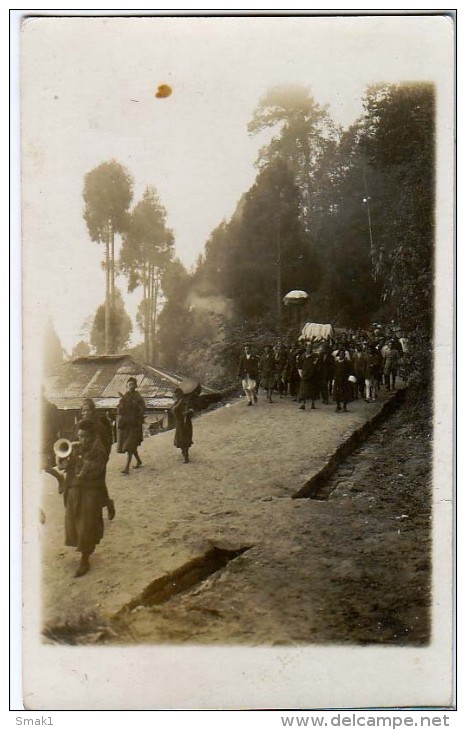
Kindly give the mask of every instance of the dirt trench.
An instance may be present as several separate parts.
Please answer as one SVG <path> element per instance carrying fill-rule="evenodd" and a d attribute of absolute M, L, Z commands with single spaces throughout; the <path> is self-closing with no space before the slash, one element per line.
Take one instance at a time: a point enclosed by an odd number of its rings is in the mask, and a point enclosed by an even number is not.
<path fill-rule="evenodd" d="M 404 646 L 426 646 L 430 638 L 431 534 L 431 445 L 429 435 L 417 428 L 408 405 L 403 405 L 337 465 L 306 496 L 297 494 L 263 497 L 263 521 L 256 517 L 254 534 L 226 532 L 225 540 L 209 546 L 200 556 L 186 563 L 186 570 L 169 571 L 110 618 L 87 615 L 82 621 L 46 627 L 46 642 L 80 644 L 218 644 L 239 645 L 380 644 Z"/>

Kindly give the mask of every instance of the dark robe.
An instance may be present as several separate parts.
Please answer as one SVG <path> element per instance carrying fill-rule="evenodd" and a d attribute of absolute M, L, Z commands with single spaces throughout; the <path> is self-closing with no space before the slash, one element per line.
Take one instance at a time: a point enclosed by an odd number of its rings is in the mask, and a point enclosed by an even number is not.
<path fill-rule="evenodd" d="M 67 470 L 65 500 L 65 545 L 75 547 L 80 552 L 91 554 L 104 535 L 104 527 L 102 515 L 102 509 L 105 503 L 105 469 L 107 461 L 106 450 L 97 435 L 87 449 L 80 445 L 73 446 L 72 456 L 68 459 Z"/>
<path fill-rule="evenodd" d="M 297 361 L 298 357 L 302 354 L 300 349 L 297 348 L 290 351 L 288 357 L 286 372 L 286 379 L 289 384 L 289 391 L 291 396 L 296 397 L 298 393 L 300 381 L 300 376 L 298 370 Z"/>
<path fill-rule="evenodd" d="M 346 358 L 342 360 L 336 359 L 334 369 L 333 397 L 335 402 L 339 403 L 341 402 L 345 404 L 351 400 L 352 392 L 352 384 L 347 380 L 352 373 L 352 367 L 350 362 Z"/>
<path fill-rule="evenodd" d="M 265 389 L 271 389 L 275 388 L 276 378 L 275 357 L 272 351 L 268 354 L 264 353 L 260 359 L 260 374 L 261 386 Z"/>
<path fill-rule="evenodd" d="M 123 452 L 134 453 L 142 442 L 143 438 L 142 426 L 144 418 L 145 406 L 145 402 L 139 392 L 135 391 L 128 391 L 122 397 L 119 403 L 117 412 L 119 417 L 118 422 L 118 428 L 120 432 L 119 446 L 118 451 Z"/>
<path fill-rule="evenodd" d="M 379 353 L 374 352 L 370 352 L 366 354 L 364 362 L 364 375 L 365 379 L 370 380 L 374 380 L 378 381 L 381 376 L 381 359 Z"/>
<path fill-rule="evenodd" d="M 193 443 L 192 438 L 193 434 L 192 421 L 191 417 L 193 412 L 189 399 L 183 397 L 178 399 L 172 407 L 172 411 L 175 422 L 175 430 L 174 443 L 175 447 L 182 449 L 183 451 L 189 448 Z"/>
<path fill-rule="evenodd" d="M 110 499 L 106 483 L 106 469 L 113 443 L 113 438 L 112 425 L 106 416 L 95 413 L 96 414 L 89 419 L 94 423 L 96 430 L 96 435 L 101 442 L 105 449 L 107 460 L 104 473 L 104 504 L 107 505 Z"/>
<path fill-rule="evenodd" d="M 328 404 L 329 396 L 332 389 L 332 385 L 334 372 L 334 357 L 329 349 L 321 354 L 321 391 L 323 402 Z"/>
<path fill-rule="evenodd" d="M 276 381 L 275 385 L 281 394 L 286 391 L 286 371 L 288 355 L 286 348 L 281 347 L 274 350 L 275 366 L 275 377 Z"/>
<path fill-rule="evenodd" d="M 301 371 L 301 378 L 298 397 L 299 401 L 312 400 L 316 400 L 320 397 L 322 371 L 320 354 L 316 353 L 311 353 L 307 355 L 303 354 L 298 360 L 298 367 Z"/>

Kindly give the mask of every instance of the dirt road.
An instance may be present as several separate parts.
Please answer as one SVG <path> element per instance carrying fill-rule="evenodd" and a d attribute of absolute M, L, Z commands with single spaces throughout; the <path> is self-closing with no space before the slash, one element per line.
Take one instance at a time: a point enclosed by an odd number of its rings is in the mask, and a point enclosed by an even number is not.
<path fill-rule="evenodd" d="M 317 410 L 301 412 L 289 398 L 268 405 L 263 397 L 252 409 L 241 399 L 195 419 L 191 464 L 183 464 L 170 432 L 146 440 L 141 451 L 145 467 L 127 477 L 120 474 L 123 455 L 111 454 L 107 481 L 118 512 L 115 521 L 105 523 L 105 537 L 93 556 L 89 575 L 73 578 L 79 555 L 63 545 L 63 506 L 52 478 L 44 477 L 44 509 L 48 518 L 42 529 L 44 601 L 43 614 L 49 640 L 77 643 L 144 643 L 183 642 L 288 645 L 329 642 L 422 644 L 429 640 L 430 494 L 428 446 L 411 434 L 409 416 L 402 408 L 329 478 L 317 499 L 292 499 L 333 457 L 335 452 L 378 413 L 391 396 L 383 392 L 377 405 L 354 400 L 347 413 L 335 413 L 333 406 L 318 405 Z"/>

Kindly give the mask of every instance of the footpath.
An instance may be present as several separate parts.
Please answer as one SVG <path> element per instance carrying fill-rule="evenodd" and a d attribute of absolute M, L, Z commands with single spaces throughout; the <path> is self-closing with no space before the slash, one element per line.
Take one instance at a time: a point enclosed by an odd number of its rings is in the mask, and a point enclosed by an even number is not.
<path fill-rule="evenodd" d="M 116 618 L 122 634 L 109 634 L 121 641 L 235 641 L 277 644 L 326 639 L 326 622 L 318 621 L 326 607 L 318 603 L 324 575 L 335 581 L 361 580 L 361 574 L 347 558 L 344 566 L 336 548 L 343 532 L 364 531 L 370 506 L 367 498 L 355 506 L 354 495 L 339 492 L 337 500 L 319 499 L 320 474 L 329 472 L 371 429 L 402 394 L 382 391 L 376 404 L 357 399 L 348 405 L 348 412 L 336 413 L 334 405 L 318 404 L 316 410 L 301 411 L 290 398 L 277 399 L 270 405 L 261 394 L 256 405 L 247 408 L 244 397 L 195 418 L 190 464 L 183 464 L 180 451 L 173 446 L 173 430 L 147 439 L 140 448 L 144 466 L 125 477 L 120 472 L 126 456 L 112 453 L 107 470 L 107 485 L 116 507 L 116 518 L 109 523 L 105 509 L 105 536 L 91 558 L 91 572 L 78 579 L 73 576 L 80 556 L 71 548 L 64 547 L 64 508 L 53 478 L 44 474 L 42 505 L 47 521 L 41 526 L 43 625 L 59 632 L 60 626 L 76 627 L 92 620 L 102 625 Z M 137 635 L 130 629 L 128 621 L 140 613 Z M 364 488 L 370 483 L 370 463 Z M 307 493 L 315 498 L 296 498 Z"/>

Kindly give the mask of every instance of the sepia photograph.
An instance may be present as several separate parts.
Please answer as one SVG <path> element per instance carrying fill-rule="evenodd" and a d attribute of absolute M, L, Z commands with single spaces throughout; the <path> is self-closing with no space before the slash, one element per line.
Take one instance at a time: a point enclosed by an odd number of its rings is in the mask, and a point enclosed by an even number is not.
<path fill-rule="evenodd" d="M 450 707 L 453 703 L 453 342 L 455 19 L 450 13 L 271 15 L 69 15 L 57 13 L 21 15 L 18 33 L 20 119 L 23 394 L 22 618 L 23 703 L 28 710 L 94 710 Z"/>

